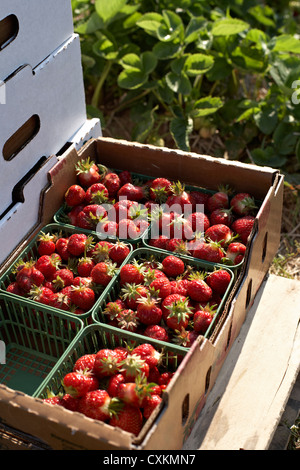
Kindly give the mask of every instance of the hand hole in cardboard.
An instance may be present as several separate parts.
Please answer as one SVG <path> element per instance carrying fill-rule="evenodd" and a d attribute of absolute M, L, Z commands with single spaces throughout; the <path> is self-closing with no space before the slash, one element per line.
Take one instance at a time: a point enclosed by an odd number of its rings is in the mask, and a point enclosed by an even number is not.
<path fill-rule="evenodd" d="M 27 144 L 38 134 L 40 127 L 40 119 L 38 115 L 33 115 L 7 140 L 3 147 L 3 158 L 7 161 L 12 160 L 20 151 L 24 149 Z"/>
<path fill-rule="evenodd" d="M 251 299 L 252 293 L 252 279 L 250 279 L 248 285 L 246 297 L 245 308 L 247 309 L 249 307 Z"/>
<path fill-rule="evenodd" d="M 0 51 L 4 49 L 6 47 L 17 37 L 19 30 L 19 23 L 18 19 L 15 15 L 11 14 L 0 21 Z"/>
<path fill-rule="evenodd" d="M 264 262 L 266 255 L 267 251 L 268 239 L 268 232 L 266 232 L 263 243 L 262 256 L 262 263 Z"/>
<path fill-rule="evenodd" d="M 210 382 L 212 367 L 210 367 L 207 372 L 205 382 L 205 393 L 206 395 L 208 391 L 210 386 Z"/>
<path fill-rule="evenodd" d="M 182 425 L 184 426 L 188 418 L 189 412 L 189 394 L 187 394 L 184 399 L 182 403 Z"/>

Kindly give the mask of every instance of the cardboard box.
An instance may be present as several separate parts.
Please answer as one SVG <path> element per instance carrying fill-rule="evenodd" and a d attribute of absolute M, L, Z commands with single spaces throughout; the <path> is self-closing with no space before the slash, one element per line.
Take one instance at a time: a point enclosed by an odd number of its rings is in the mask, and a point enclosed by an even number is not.
<path fill-rule="evenodd" d="M 79 36 L 74 34 L 60 47 L 53 52 L 34 69 L 29 65 L 25 65 L 5 81 L 5 103 L 0 105 L 1 109 L 0 118 L 0 140 L 2 147 L 2 153 L 0 159 L 0 167 L 1 181 L 5 181 L 6 190 L 1 192 L 0 215 L 13 203 L 13 190 L 20 181 L 42 157 L 48 157 L 58 153 L 62 148 L 86 122 L 86 111 L 84 87 L 82 77 L 81 54 Z"/>
<path fill-rule="evenodd" d="M 229 351 L 238 334 L 247 313 L 252 304 L 277 250 L 280 236 L 280 226 L 283 192 L 283 177 L 277 170 L 234 162 L 173 150 L 106 138 L 90 139 L 78 152 L 73 148 L 69 149 L 49 172 L 50 186 L 43 192 L 41 225 L 48 223 L 61 205 L 63 195 L 68 186 L 74 182 L 74 165 L 79 159 L 89 157 L 112 168 L 125 169 L 151 176 L 162 176 L 215 190 L 222 184 L 228 184 L 238 190 L 248 191 L 262 202 L 248 248 L 244 266 L 237 279 L 230 297 L 226 303 L 222 317 L 218 324 L 212 337 L 208 339 L 201 337 L 199 341 L 195 342 L 180 365 L 167 389 L 163 408 L 153 415 L 140 435 L 136 438 L 129 434 L 76 413 L 72 413 L 59 407 L 49 407 L 37 399 L 7 388 L 3 385 L 0 386 L 0 414 L 4 423 L 39 438 L 55 449 L 120 449 L 156 450 L 181 449 L 189 435 L 203 407 Z"/>
<path fill-rule="evenodd" d="M 21 67 L 28 65 L 33 69 L 62 44 L 72 36 L 73 32 L 73 22 L 71 0 L 51 0 L 51 4 L 46 0 L 30 0 L 28 3 L 21 0 L 1 0 L 0 9 L 0 81 L 4 81 L 7 77 Z"/>

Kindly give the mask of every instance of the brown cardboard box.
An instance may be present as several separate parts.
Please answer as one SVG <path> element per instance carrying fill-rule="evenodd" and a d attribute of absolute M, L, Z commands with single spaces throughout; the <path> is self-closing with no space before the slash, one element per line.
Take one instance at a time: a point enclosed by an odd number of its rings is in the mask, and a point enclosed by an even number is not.
<path fill-rule="evenodd" d="M 17 391 L 0 386 L 0 415 L 4 423 L 29 434 L 36 436 L 55 449 L 143 449 L 147 450 L 164 449 L 181 449 L 201 411 L 212 388 L 217 376 L 253 302 L 278 247 L 279 241 L 283 191 L 283 178 L 277 170 L 238 163 L 206 156 L 105 138 L 91 139 L 78 152 L 71 148 L 49 172 L 49 185 L 43 193 L 40 227 L 50 222 L 55 212 L 59 209 L 65 192 L 69 185 L 75 182 L 74 163 L 82 158 L 89 157 L 112 168 L 125 169 L 151 176 L 162 176 L 215 190 L 222 184 L 228 184 L 236 189 L 250 192 L 262 202 L 248 248 L 245 262 L 224 309 L 223 315 L 210 339 L 201 338 L 199 342 L 194 344 L 179 367 L 166 392 L 164 406 L 149 421 L 138 438 L 102 423 L 93 421 L 81 415 L 63 409 L 50 407 L 35 399 Z M 6 264 L 11 262 L 14 257 L 10 257 Z M 14 253 L 16 257 L 22 246 Z"/>

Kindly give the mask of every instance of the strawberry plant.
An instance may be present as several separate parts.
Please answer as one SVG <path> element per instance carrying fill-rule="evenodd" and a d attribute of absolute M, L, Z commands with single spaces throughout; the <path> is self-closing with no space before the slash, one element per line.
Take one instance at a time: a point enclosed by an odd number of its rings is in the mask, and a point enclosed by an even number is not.
<path fill-rule="evenodd" d="M 124 135 L 134 140 L 168 144 L 184 150 L 194 149 L 204 153 L 209 146 L 217 156 L 283 168 L 285 172 L 296 178 L 299 170 L 299 133 L 298 78 L 300 45 L 297 36 L 299 29 L 298 2 L 277 2 L 270 6 L 259 4 L 253 0 L 200 2 L 172 0 L 155 1 L 117 0 L 108 3 L 102 1 L 72 0 L 75 29 L 80 35 L 89 116 L 101 116 L 104 131 L 114 131 L 113 120 L 121 122 L 123 114 L 132 121 L 131 132 Z M 118 134 L 122 127 L 116 127 Z"/>

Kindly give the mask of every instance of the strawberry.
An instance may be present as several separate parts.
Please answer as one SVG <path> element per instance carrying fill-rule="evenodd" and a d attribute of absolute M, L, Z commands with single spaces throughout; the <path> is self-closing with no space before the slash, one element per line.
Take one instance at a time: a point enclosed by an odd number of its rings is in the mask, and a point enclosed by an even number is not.
<path fill-rule="evenodd" d="M 111 376 L 109 379 L 107 387 L 107 391 L 111 398 L 112 397 L 116 397 L 118 393 L 118 389 L 120 384 L 125 382 L 125 378 L 123 374 L 121 373 L 116 373 L 116 374 Z"/>
<path fill-rule="evenodd" d="M 132 239 L 134 240 L 138 238 L 141 234 L 139 227 L 135 224 L 133 220 L 129 219 L 124 219 L 120 220 L 117 226 L 117 234 L 118 238 L 125 239 Z"/>
<path fill-rule="evenodd" d="M 126 382 L 134 382 L 136 378 L 142 374 L 146 379 L 149 375 L 150 368 L 148 363 L 137 354 L 132 353 L 127 355 L 127 356 L 120 364 L 120 373 L 122 373 L 124 377 Z"/>
<path fill-rule="evenodd" d="M 180 278 L 176 280 L 170 282 L 171 286 L 171 293 L 169 294 L 178 294 L 183 296 L 187 296 L 187 287 L 189 282 L 188 279 L 180 279 Z"/>
<path fill-rule="evenodd" d="M 166 257 L 165 257 L 162 262 L 162 268 L 164 273 L 169 277 L 176 277 L 184 273 L 185 267 L 184 262 L 178 257 L 174 255 L 170 255 Z"/>
<path fill-rule="evenodd" d="M 157 304 L 157 300 L 149 295 L 146 297 L 142 297 L 138 299 L 137 316 L 140 322 L 144 324 L 144 325 L 148 325 L 159 324 L 161 320 L 162 316 L 162 311 Z"/>
<path fill-rule="evenodd" d="M 44 276 L 46 280 L 48 280 L 52 281 L 54 275 L 61 264 L 62 260 L 59 254 L 58 253 L 54 253 L 50 255 L 43 255 L 38 258 L 35 264 L 35 268 L 41 272 Z"/>
<path fill-rule="evenodd" d="M 68 250 L 68 238 L 64 237 L 59 237 L 61 238 L 58 238 L 55 245 L 55 249 L 62 259 L 62 260 L 67 261 L 71 255 L 70 254 Z"/>
<path fill-rule="evenodd" d="M 76 218 L 76 223 L 75 225 L 81 228 L 85 229 L 92 230 L 96 229 L 98 224 L 103 222 L 101 221 L 106 219 L 106 211 L 102 205 L 94 203 L 95 204 L 90 204 L 84 207 L 78 214 Z"/>
<path fill-rule="evenodd" d="M 233 235 L 232 230 L 226 225 L 222 224 L 218 224 L 216 225 L 212 225 L 206 230 L 205 234 L 205 238 L 208 240 L 219 243 L 221 247 L 224 247 L 224 245 L 228 244 L 232 241 L 233 237 Z"/>
<path fill-rule="evenodd" d="M 127 283 L 122 287 L 121 292 L 122 298 L 128 308 L 136 310 L 138 306 L 137 300 L 141 297 L 145 297 L 148 295 L 149 291 L 147 287 L 145 285 L 132 283 Z"/>
<path fill-rule="evenodd" d="M 69 269 L 65 268 L 61 268 L 56 271 L 54 275 L 52 280 L 55 290 L 60 290 L 64 288 L 65 287 L 69 286 L 73 283 L 74 277 L 74 276 L 73 272 Z"/>
<path fill-rule="evenodd" d="M 115 399 L 110 397 L 106 390 L 102 389 L 98 389 L 86 393 L 80 400 L 78 407 L 78 411 L 88 417 L 100 421 L 108 421 L 112 415 L 116 407 L 118 407 L 118 402 L 114 401 Z"/>
<path fill-rule="evenodd" d="M 160 235 L 156 238 L 153 238 L 149 240 L 148 244 L 153 247 L 161 249 L 166 249 L 166 244 L 169 239 L 167 235 Z"/>
<path fill-rule="evenodd" d="M 56 248 L 56 236 L 48 233 L 46 234 L 42 232 L 38 237 L 37 241 L 38 243 L 38 253 L 40 256 L 45 255 L 50 255 L 54 253 Z"/>
<path fill-rule="evenodd" d="M 147 191 L 146 187 L 138 185 L 135 185 L 131 183 L 126 183 L 125 185 L 121 186 L 117 194 L 118 198 L 127 199 L 131 201 L 136 201 L 138 202 L 142 200 L 147 198 Z"/>
<path fill-rule="evenodd" d="M 154 325 L 150 325 L 146 327 L 143 333 L 147 337 L 161 341 L 169 342 L 169 336 L 167 331 L 165 327 L 164 327 L 160 325 L 156 324 Z"/>
<path fill-rule="evenodd" d="M 111 301 L 107 303 L 103 311 L 103 314 L 108 316 L 109 320 L 113 321 L 114 320 L 118 318 L 122 311 L 122 309 L 125 309 L 126 307 L 123 301 L 119 299 L 115 300 L 117 301 Z"/>
<path fill-rule="evenodd" d="M 220 263 L 224 257 L 224 253 L 219 243 L 210 241 L 209 242 L 199 241 L 195 241 L 193 248 L 191 244 L 189 245 L 192 255 L 196 258 L 215 263 Z"/>
<path fill-rule="evenodd" d="M 99 221 L 97 227 L 96 226 L 97 231 L 101 234 L 100 238 L 104 238 L 104 234 L 107 237 L 116 237 L 117 235 L 118 226 L 117 222 L 104 218 L 100 220 Z"/>
<path fill-rule="evenodd" d="M 19 270 L 16 276 L 16 281 L 20 289 L 26 293 L 29 293 L 33 286 L 38 286 L 38 287 L 42 285 L 45 279 L 43 273 L 35 267 L 33 266 L 29 267 L 25 266 L 23 268 Z"/>
<path fill-rule="evenodd" d="M 24 290 L 20 287 L 16 281 L 13 281 L 7 286 L 6 291 L 13 294 L 22 296 L 26 296 L 26 294 Z"/>
<path fill-rule="evenodd" d="M 230 204 L 231 207 L 235 213 L 239 216 L 249 215 L 253 210 L 257 209 L 257 207 L 254 199 L 250 194 L 245 192 L 242 192 L 237 194 L 231 199 Z"/>
<path fill-rule="evenodd" d="M 121 182 L 119 177 L 116 173 L 112 172 L 108 172 L 104 177 L 102 180 L 102 182 L 107 189 L 108 191 L 109 197 L 114 197 L 117 193 L 121 186 Z"/>
<path fill-rule="evenodd" d="M 255 217 L 250 215 L 246 215 L 235 220 L 232 225 L 232 230 L 239 235 L 241 241 L 245 246 L 252 231 L 255 219 Z"/>
<path fill-rule="evenodd" d="M 92 185 L 93 184 L 98 183 L 101 179 L 101 175 L 97 166 L 95 162 L 87 158 L 88 159 L 83 159 L 78 162 L 75 166 L 75 171 L 78 178 L 79 184 L 84 187 L 88 187 Z"/>
<path fill-rule="evenodd" d="M 106 187 L 101 183 L 95 183 L 88 187 L 87 191 L 86 189 L 85 200 L 86 204 L 98 204 L 100 205 L 108 201 L 109 195 L 109 193 Z"/>
<path fill-rule="evenodd" d="M 212 295 L 212 289 L 207 283 L 204 279 L 205 279 L 205 274 L 198 272 L 193 272 L 189 277 L 189 282 L 187 288 L 187 292 L 189 297 L 193 300 L 199 302 L 208 302 Z"/>
<path fill-rule="evenodd" d="M 132 183 L 132 178 L 131 174 L 128 170 L 124 170 L 120 172 L 118 176 L 119 176 L 121 186 L 122 186 L 127 183 Z"/>
<path fill-rule="evenodd" d="M 182 328 L 179 332 L 179 330 L 175 332 L 176 334 L 173 338 L 173 342 L 183 347 L 190 348 L 191 346 L 198 337 L 198 333 L 194 330 L 188 330 L 184 328 Z"/>
<path fill-rule="evenodd" d="M 106 348 L 101 348 L 96 354 L 93 371 L 95 375 L 99 378 L 110 377 L 116 373 L 120 372 L 120 364 L 121 362 L 120 357 L 117 352 L 112 349 Z"/>
<path fill-rule="evenodd" d="M 93 370 L 96 356 L 96 354 L 86 354 L 84 355 L 79 357 L 76 361 L 73 367 L 73 372 L 86 371 L 90 371 L 92 374 Z"/>
<path fill-rule="evenodd" d="M 109 260 L 110 256 L 110 251 L 113 245 L 114 244 L 105 240 L 99 240 L 101 241 L 97 242 L 95 246 L 90 250 L 89 254 L 93 259 L 94 261 L 99 262 L 107 260 Z"/>
<path fill-rule="evenodd" d="M 178 211 L 176 212 L 182 213 L 186 208 L 186 206 L 192 207 L 191 204 L 191 199 L 188 193 L 185 189 L 185 185 L 178 181 L 177 183 L 172 184 L 171 189 L 173 194 L 168 197 L 166 203 L 167 206 L 173 210 Z"/>
<path fill-rule="evenodd" d="M 189 219 L 184 218 L 183 214 L 177 216 L 175 216 L 169 225 L 169 230 L 170 230 L 169 234 L 170 238 L 176 238 L 184 240 L 189 240 L 193 238 L 194 238 L 194 233 L 192 227 L 192 225 Z"/>
<path fill-rule="evenodd" d="M 182 328 L 187 328 L 192 311 L 189 305 L 189 301 L 188 297 L 183 300 L 179 300 L 173 301 L 171 305 L 167 305 L 169 301 L 171 296 L 168 296 L 163 302 L 163 308 L 169 311 L 166 319 L 166 323 L 169 328 L 173 330 L 179 330 Z"/>
<path fill-rule="evenodd" d="M 108 211 L 108 214 L 109 220 L 112 220 L 118 223 L 120 220 L 127 219 L 129 214 L 129 210 L 132 205 L 135 202 L 128 199 L 122 199 L 113 204 L 112 208 Z"/>
<path fill-rule="evenodd" d="M 112 245 L 112 246 L 109 253 L 111 260 L 119 266 L 123 263 L 128 255 L 129 255 L 130 251 L 129 245 L 123 242 L 119 241 Z"/>
<path fill-rule="evenodd" d="M 159 204 L 164 203 L 166 202 L 168 195 L 169 197 L 172 193 L 172 183 L 166 178 L 161 177 L 154 179 L 150 184 L 149 195 L 151 199 L 159 203 Z"/>
<path fill-rule="evenodd" d="M 192 211 L 196 211 L 200 210 L 201 212 L 206 210 L 206 208 L 207 202 L 210 196 L 210 194 L 203 191 L 197 190 L 191 190 L 189 194 L 191 203 L 192 205 Z"/>
<path fill-rule="evenodd" d="M 51 306 L 53 305 L 55 299 L 55 295 L 53 291 L 45 286 L 41 285 L 42 286 L 32 286 L 32 287 L 29 292 L 29 297 L 33 300 L 40 303 Z"/>
<path fill-rule="evenodd" d="M 213 291 L 221 295 L 223 295 L 226 291 L 231 281 L 231 276 L 229 272 L 227 270 L 223 269 L 216 269 L 206 277 L 206 283 L 210 286 Z"/>
<path fill-rule="evenodd" d="M 98 389 L 99 385 L 99 382 L 97 378 L 93 376 L 90 372 L 85 371 L 83 372 L 70 372 L 64 376 L 62 384 L 66 393 L 77 398 L 78 397 L 83 397 L 87 392 Z"/>
<path fill-rule="evenodd" d="M 186 241 L 181 239 L 171 238 L 173 239 L 169 239 L 166 243 L 165 249 L 174 253 L 183 254 L 188 254 L 188 246 Z"/>
<path fill-rule="evenodd" d="M 60 404 L 60 405 L 67 409 L 71 411 L 78 411 L 78 409 L 80 398 L 73 397 L 73 396 L 69 394 L 65 394 L 61 397 Z"/>
<path fill-rule="evenodd" d="M 149 287 L 152 292 L 152 294 L 161 299 L 163 299 L 166 297 L 171 294 L 172 287 L 170 282 L 169 279 L 164 277 L 160 277 L 155 279 L 151 282 Z"/>
<path fill-rule="evenodd" d="M 85 277 L 91 276 L 90 275 L 92 270 L 95 265 L 95 263 L 93 259 L 90 257 L 86 256 L 79 259 L 78 258 L 77 270 L 78 276 Z"/>
<path fill-rule="evenodd" d="M 228 226 L 230 228 L 234 220 L 234 217 L 232 212 L 232 208 L 228 209 L 222 208 L 218 209 L 216 209 L 211 213 L 209 217 L 210 223 L 212 225 L 223 224 Z"/>
<path fill-rule="evenodd" d="M 162 403 L 162 397 L 156 394 L 154 394 L 149 397 L 147 395 L 143 401 L 143 415 L 145 419 L 149 419 L 149 418 L 155 409 Z"/>
<path fill-rule="evenodd" d="M 193 327 L 196 332 L 200 334 L 204 334 L 207 330 L 212 321 L 213 317 L 210 311 L 204 308 L 196 311 L 195 312 L 193 318 L 193 322 L 194 326 Z"/>
<path fill-rule="evenodd" d="M 91 277 L 93 282 L 96 284 L 106 287 L 113 278 L 116 273 L 117 265 L 109 261 L 105 262 L 106 261 L 103 261 L 96 264 L 91 271 L 90 276 Z"/>
<path fill-rule="evenodd" d="M 120 270 L 120 281 L 121 285 L 128 283 L 142 284 L 144 280 L 144 276 L 145 268 L 141 265 L 136 262 L 132 262 L 134 263 L 128 263 L 122 266 Z"/>
<path fill-rule="evenodd" d="M 84 203 L 81 204 L 73 207 L 67 214 L 68 223 L 75 226 L 77 225 L 77 222 L 78 214 L 82 211 L 86 204 Z"/>
<path fill-rule="evenodd" d="M 244 258 L 246 250 L 246 246 L 243 244 L 239 242 L 231 242 L 227 248 L 226 253 L 226 259 L 228 260 L 234 265 L 241 263 Z"/>
<path fill-rule="evenodd" d="M 206 206 L 208 211 L 212 212 L 217 209 L 224 209 L 229 208 L 229 189 L 225 187 L 220 187 L 219 190 L 212 195 L 208 198 Z"/>
<path fill-rule="evenodd" d="M 136 436 L 140 433 L 143 423 L 143 417 L 142 413 L 139 408 L 134 407 L 129 404 L 124 404 L 120 411 L 113 415 L 110 419 L 108 423 L 110 425 L 121 429 Z"/>
<path fill-rule="evenodd" d="M 142 343 L 134 348 L 131 353 L 132 354 L 136 354 L 140 356 L 141 358 L 147 362 L 150 368 L 159 365 L 162 359 L 162 353 L 161 353 L 154 348 L 155 347 L 148 343 Z"/>
<path fill-rule="evenodd" d="M 74 207 L 79 205 L 83 203 L 85 199 L 86 194 L 85 190 L 79 185 L 75 184 L 69 187 L 66 192 L 64 196 L 65 203 L 70 207 Z"/>
<path fill-rule="evenodd" d="M 125 403 L 138 408 L 142 406 L 143 401 L 146 396 L 151 396 L 150 392 L 152 387 L 152 383 L 147 383 L 146 377 L 142 375 L 138 375 L 134 382 L 129 382 L 121 383 L 118 388 L 117 398 L 118 398 Z"/>
<path fill-rule="evenodd" d="M 84 285 L 79 285 L 81 286 L 72 286 L 71 292 L 70 295 L 70 299 L 73 304 L 85 311 L 89 311 L 93 306 L 95 302 L 96 299 L 94 290 Z"/>
<path fill-rule="evenodd" d="M 92 237 L 90 237 L 83 233 L 75 233 L 71 235 L 70 236 L 68 240 L 68 250 L 72 256 L 80 256 L 87 252 L 86 251 L 90 249 L 92 245 Z"/>
<path fill-rule="evenodd" d="M 117 328 L 120 328 L 127 331 L 136 332 L 138 328 L 139 322 L 137 315 L 137 312 L 131 309 L 123 309 L 118 315 L 115 319 L 115 324 Z"/>
<path fill-rule="evenodd" d="M 193 232 L 203 233 L 209 228 L 210 224 L 210 220 L 207 215 L 203 212 L 197 211 L 199 212 L 192 212 L 192 213 L 188 215 L 187 219 L 189 222 L 191 226 Z"/>

